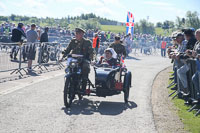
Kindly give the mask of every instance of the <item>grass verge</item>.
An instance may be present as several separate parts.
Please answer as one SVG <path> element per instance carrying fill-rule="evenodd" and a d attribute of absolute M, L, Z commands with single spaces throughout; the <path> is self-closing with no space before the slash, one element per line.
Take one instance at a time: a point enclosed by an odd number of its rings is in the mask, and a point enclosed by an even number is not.
<path fill-rule="evenodd" d="M 187 106 L 183 103 L 186 102 L 182 99 L 180 99 L 176 97 L 175 99 L 171 100 L 174 104 L 177 110 L 178 115 L 181 120 L 184 124 L 184 129 L 193 133 L 200 133 L 200 116 L 199 114 L 196 118 L 195 114 L 196 112 L 194 109 L 192 112 L 188 112 L 188 111 L 191 107 L 192 106 Z M 173 91 L 169 89 L 169 93 L 172 93 Z M 173 81 L 169 81 L 169 85 L 171 82 Z M 171 96 L 172 98 L 175 94 Z"/>

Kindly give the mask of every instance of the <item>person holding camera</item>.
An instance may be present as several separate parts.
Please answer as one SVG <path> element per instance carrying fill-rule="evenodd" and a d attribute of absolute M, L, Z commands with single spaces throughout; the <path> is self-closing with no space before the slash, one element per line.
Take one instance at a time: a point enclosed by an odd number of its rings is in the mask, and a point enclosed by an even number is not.
<path fill-rule="evenodd" d="M 197 68 L 195 73 L 192 77 L 192 81 L 194 85 L 194 89 L 195 88 L 197 92 L 197 97 L 199 101 L 200 99 L 200 89 L 199 82 L 200 66 L 200 29 L 197 29 L 195 33 L 195 38 L 196 36 L 197 41 L 195 45 L 193 50 L 191 51 L 192 53 L 191 57 L 194 58 L 196 58 L 196 67 L 197 65 L 196 69 Z"/>
<path fill-rule="evenodd" d="M 195 36 L 194 35 L 194 31 L 190 29 L 186 29 L 184 30 L 183 30 L 185 38 L 188 42 L 187 41 L 186 48 L 186 52 L 184 54 L 180 55 L 180 57 L 179 58 L 183 60 L 184 64 L 184 65 L 177 70 L 177 74 L 183 86 L 183 93 L 184 91 L 185 95 L 189 95 L 190 91 L 189 93 L 188 87 L 187 76 L 186 74 L 189 70 L 190 69 L 189 66 L 186 61 L 187 61 L 187 59 L 191 57 L 192 54 L 191 49 L 192 51 L 196 42 Z"/>
<path fill-rule="evenodd" d="M 173 67 L 174 73 L 174 79 L 175 87 L 171 89 L 173 90 L 177 90 L 178 92 L 178 96 L 181 97 L 181 96 L 180 92 L 182 91 L 179 83 L 180 81 L 178 77 L 177 76 L 177 69 L 178 69 L 184 65 L 181 59 L 180 60 L 180 55 L 186 51 L 186 44 L 187 42 L 185 41 L 183 33 L 179 31 L 176 31 L 176 32 L 172 34 L 173 43 L 174 45 L 168 48 L 168 55 L 171 60 L 172 58 L 172 62 L 174 63 Z"/>

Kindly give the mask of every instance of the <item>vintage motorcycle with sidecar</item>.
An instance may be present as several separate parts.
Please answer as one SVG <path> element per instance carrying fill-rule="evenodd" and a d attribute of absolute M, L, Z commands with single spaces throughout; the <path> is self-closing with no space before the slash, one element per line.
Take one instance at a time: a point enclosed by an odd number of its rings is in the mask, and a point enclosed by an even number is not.
<path fill-rule="evenodd" d="M 118 65 L 116 66 L 108 67 L 108 65 L 103 64 L 99 66 L 94 65 L 93 67 L 95 72 L 95 84 L 92 83 L 88 77 L 87 82 L 87 89 L 84 91 L 82 91 L 82 83 L 83 79 L 82 78 L 82 74 L 81 65 L 83 61 L 84 60 L 82 55 L 79 55 L 73 54 L 67 57 L 67 67 L 65 70 L 66 74 L 65 75 L 64 96 L 64 104 L 66 108 L 69 108 L 74 100 L 77 94 L 80 101 L 84 95 L 93 96 L 105 97 L 120 94 L 122 91 L 124 94 L 124 102 L 127 103 L 129 98 L 129 93 L 131 85 L 131 80 L 132 76 L 130 70 L 129 72 L 123 63 L 122 62 L 119 57 L 118 61 Z"/>

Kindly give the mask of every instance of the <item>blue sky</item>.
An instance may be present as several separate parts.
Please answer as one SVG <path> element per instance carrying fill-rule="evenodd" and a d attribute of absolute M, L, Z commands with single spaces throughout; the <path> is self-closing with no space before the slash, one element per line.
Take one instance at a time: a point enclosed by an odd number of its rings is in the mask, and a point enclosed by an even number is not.
<path fill-rule="evenodd" d="M 82 13 L 94 13 L 99 16 L 104 17 L 122 22 L 126 21 L 127 10 L 128 11 L 132 12 L 135 18 L 135 22 L 137 22 L 141 19 L 146 19 L 149 15 L 149 21 L 155 23 L 159 21 L 172 20 L 174 21 L 176 18 L 176 16 L 183 17 L 188 10 L 192 11 L 196 11 L 200 14 L 200 0 L 0 0 L 0 15 L 6 16 L 12 14 L 31 16 L 44 17 L 48 16 L 49 17 L 59 18 L 63 17 L 80 15 Z"/>

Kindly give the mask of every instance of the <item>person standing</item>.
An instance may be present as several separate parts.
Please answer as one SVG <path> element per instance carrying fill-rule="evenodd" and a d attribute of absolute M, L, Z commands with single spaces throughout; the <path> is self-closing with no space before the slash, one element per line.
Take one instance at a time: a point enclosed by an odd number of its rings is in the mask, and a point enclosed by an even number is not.
<path fill-rule="evenodd" d="M 49 28 L 47 27 L 45 27 L 44 31 L 45 32 L 41 34 L 40 40 L 41 44 L 43 42 L 48 42 L 48 32 Z"/>
<path fill-rule="evenodd" d="M 39 56 L 42 56 L 38 59 L 42 59 L 42 58 L 44 55 L 45 50 L 47 53 L 47 43 L 45 42 L 48 42 L 48 32 L 49 28 L 47 27 L 45 27 L 44 31 L 41 35 L 40 39 L 41 45 L 40 49 L 41 48 L 40 52 L 42 53 L 39 53 Z M 43 59 L 41 62 L 44 63 Z M 43 43 L 43 44 L 42 45 L 42 43 Z M 38 61 L 39 63 L 39 60 Z"/>
<path fill-rule="evenodd" d="M 167 43 L 164 38 L 163 41 L 161 43 L 161 56 L 164 57 L 166 56 L 166 47 Z"/>
<path fill-rule="evenodd" d="M 28 57 L 27 55 L 28 63 L 28 72 L 32 72 L 32 60 L 35 60 L 36 49 L 36 45 L 34 44 L 37 40 L 39 38 L 38 33 L 34 30 L 36 29 L 36 25 L 34 24 L 32 24 L 31 27 L 31 29 L 27 31 L 26 35 L 27 35 L 28 52 Z"/>
<path fill-rule="evenodd" d="M 98 49 L 100 46 L 100 41 L 97 33 L 95 33 L 95 35 L 93 39 L 93 48 L 94 48 L 96 52 L 96 56 L 98 53 Z"/>
<path fill-rule="evenodd" d="M 26 38 L 26 35 L 22 28 L 23 28 L 24 24 L 22 23 L 18 23 L 18 27 L 13 29 L 12 31 L 12 35 L 11 40 L 13 42 L 18 42 L 22 43 L 23 42 L 23 38 Z M 11 60 L 13 57 L 13 53 L 14 55 L 14 60 L 18 59 L 16 58 L 18 53 L 18 50 L 16 46 L 14 46 L 11 51 L 10 56 Z"/>

